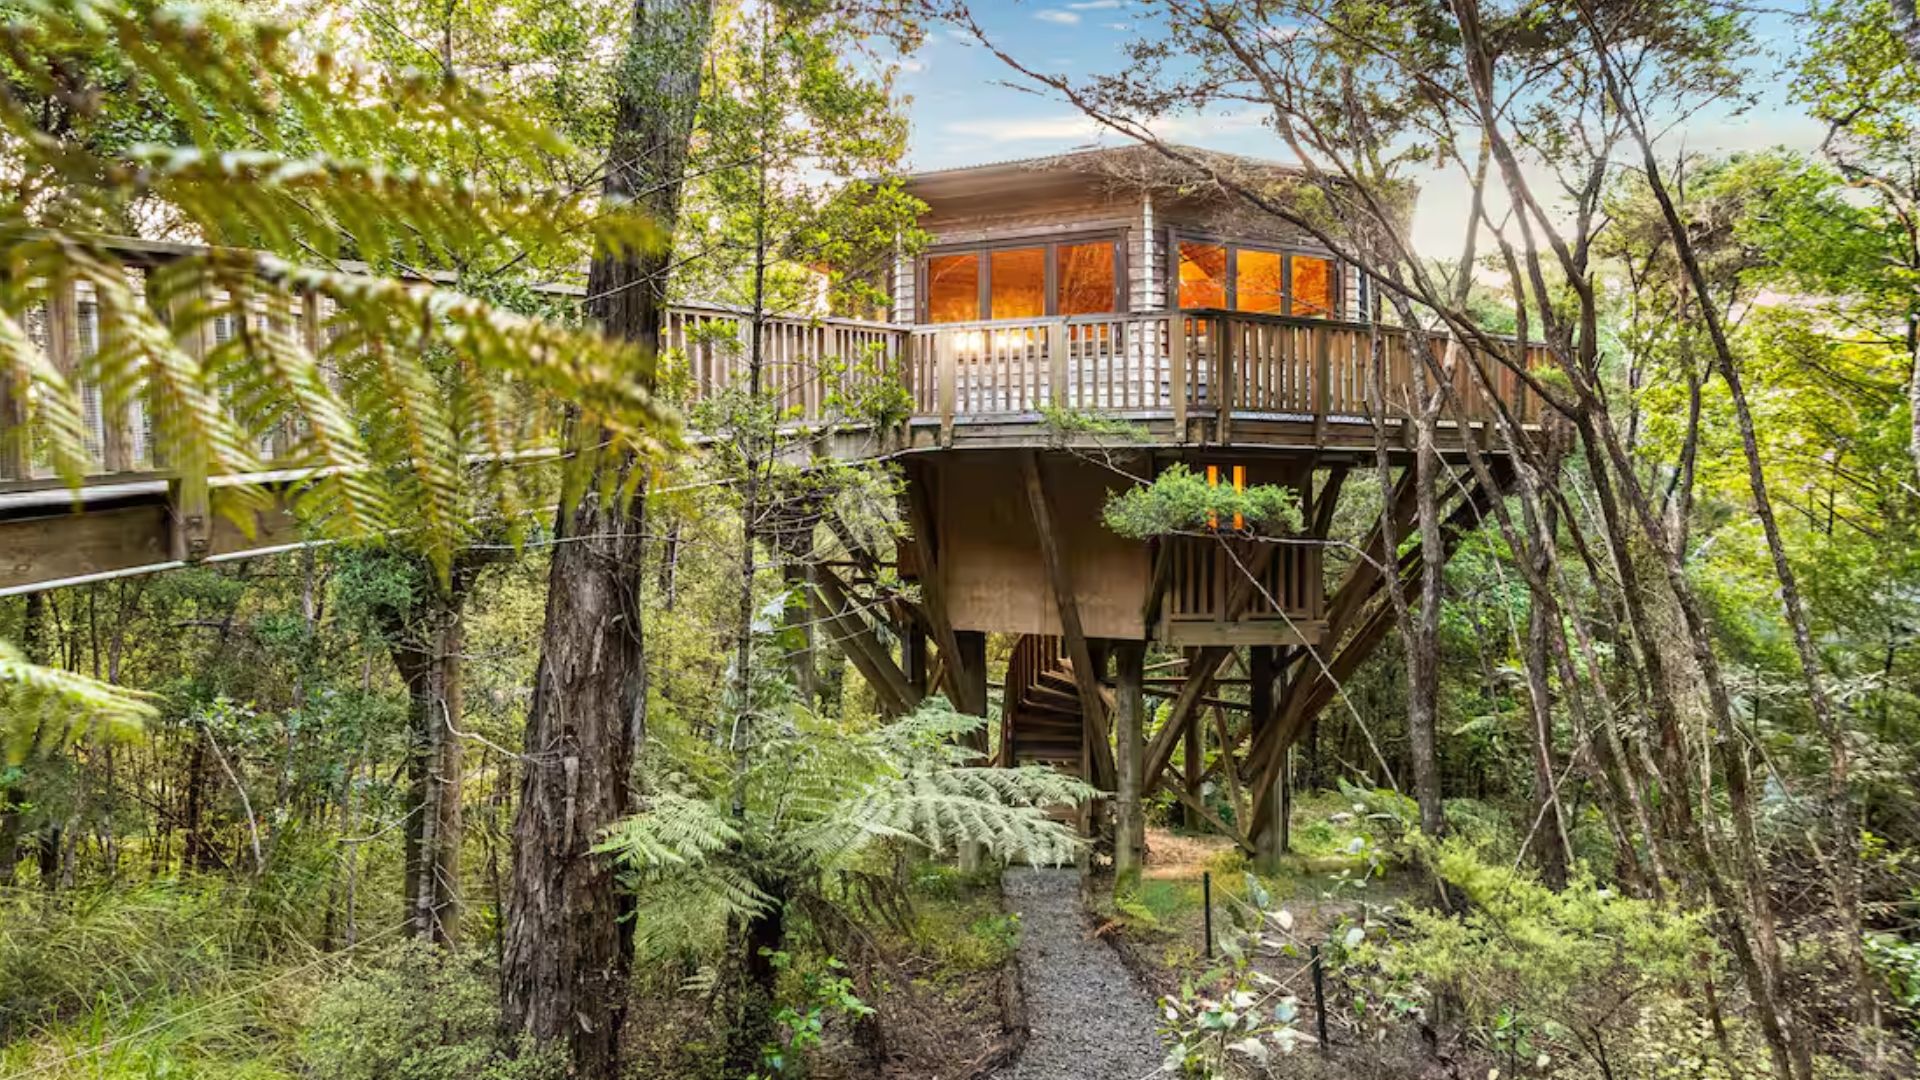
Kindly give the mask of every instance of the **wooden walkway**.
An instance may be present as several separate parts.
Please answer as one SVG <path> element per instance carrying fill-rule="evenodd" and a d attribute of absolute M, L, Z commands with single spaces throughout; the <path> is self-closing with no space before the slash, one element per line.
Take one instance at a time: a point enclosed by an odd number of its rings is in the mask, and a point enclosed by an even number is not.
<path fill-rule="evenodd" d="M 836 318 L 762 319 L 763 378 L 796 428 L 814 433 L 804 452 L 843 460 L 944 449 L 1040 447 L 1103 438 L 1073 431 L 1062 415 L 1123 419 L 1155 446 L 1360 453 L 1381 438 L 1369 407 L 1369 372 L 1376 340 L 1383 354 L 1390 413 L 1411 390 L 1411 338 L 1403 331 L 1348 322 L 1214 311 L 1160 312 L 914 327 Z M 0 393 L 0 595 L 276 550 L 304 540 L 285 502 L 260 513 L 250 533 L 207 513 L 209 491 L 188 491 L 153 451 L 149 421 L 139 405 L 108 414 L 97 389 L 81 384 L 94 471 L 77 490 L 59 481 L 10 431 L 21 421 L 23 403 Z M 742 311 L 690 304 L 670 311 L 661 393 L 684 408 L 738 383 L 746 370 L 750 320 Z M 1521 426 L 1539 422 L 1539 406 L 1512 371 L 1498 363 L 1481 364 L 1496 393 L 1483 393 L 1463 350 L 1449 350 L 1464 421 L 1444 428 L 1442 451 L 1457 453 L 1468 440 L 1491 447 L 1497 414 Z M 318 297 L 267 294 L 243 312 L 229 312 L 200 327 L 181 347 L 200 356 L 233 337 L 242 317 L 292 333 L 318 357 L 330 348 L 332 311 Z M 74 286 L 27 322 L 60 371 L 78 378 L 90 353 L 103 347 L 97 305 L 84 286 Z M 253 431 L 270 472 L 213 478 L 209 485 L 260 485 L 285 494 L 311 475 L 282 430 Z M 204 250 L 178 245 L 127 242 L 125 254 L 131 277 Z M 899 385 L 906 415 L 862 415 L 860 402 L 882 397 L 865 392 L 888 382 Z M 1389 438 L 1401 452 L 1401 420 L 1388 417 Z"/>

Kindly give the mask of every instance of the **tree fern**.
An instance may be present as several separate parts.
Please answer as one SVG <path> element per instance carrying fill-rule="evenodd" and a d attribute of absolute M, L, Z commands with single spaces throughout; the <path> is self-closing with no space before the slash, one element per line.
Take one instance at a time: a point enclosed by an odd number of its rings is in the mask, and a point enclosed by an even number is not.
<path fill-rule="evenodd" d="M 790 729 L 764 738 L 748 751 L 741 773 L 704 790 L 682 776 L 673 781 L 695 791 L 655 794 L 645 809 L 608 831 L 599 848 L 615 855 L 637 884 L 644 909 L 674 909 L 694 896 L 738 917 L 751 917 L 774 903 L 826 899 L 832 879 L 857 867 L 867 852 L 880 843 L 903 843 L 938 855 L 978 842 L 1003 858 L 1058 863 L 1072 859 L 1080 842 L 1070 829 L 1047 816 L 1047 807 L 1080 802 L 1095 792 L 1075 778 L 1045 768 L 991 769 L 970 763 L 978 755 L 955 744 L 986 722 L 952 709 L 943 698 L 934 698 L 905 718 L 869 731 L 848 732 L 824 728 L 802 711 L 789 716 Z M 663 949 L 679 945 L 665 928 L 652 937 Z M 672 927 L 712 927 L 665 915 Z M 730 807 L 737 785 L 743 804 L 737 817 Z"/>
<path fill-rule="evenodd" d="M 482 186 L 420 167 L 449 147 L 481 147 L 509 165 L 494 176 L 585 175 L 585 159 L 562 139 L 458 80 L 364 67 L 289 29 L 216 9 L 92 0 L 13 0 L 0 15 L 0 139 L 9 145 L 9 188 L 0 198 L 0 397 L 0 461 L 32 462 L 72 486 L 97 470 L 87 404 L 97 392 L 97 416 L 146 416 L 155 463 L 196 488 L 216 476 L 214 509 L 249 530 L 270 494 L 251 474 L 293 469 L 292 507 L 312 530 L 337 537 L 406 529 L 443 569 L 485 510 L 518 516 L 554 486 L 524 466 L 528 459 L 553 460 L 562 405 L 605 439 L 604 451 L 654 453 L 672 439 L 673 420 L 645 391 L 653 358 L 591 332 L 513 313 L 448 286 L 517 263 L 576 266 L 594 250 L 647 246 L 660 240 L 650 220 L 576 189 Z M 34 328 L 61 329 L 43 315 L 83 287 L 97 307 L 98 349 L 69 356 Z M 96 687 L 27 672 L 11 653 L 8 679 L 117 717 L 138 714 Z M 136 221 L 160 222 L 167 238 L 205 247 L 176 249 L 124 244 L 100 233 Z"/>
<path fill-rule="evenodd" d="M 66 746 L 82 735 L 88 733 L 119 739 L 132 735 L 157 712 L 148 695 L 75 674 L 30 663 L 16 647 L 0 640 L 0 722 L 0 764 L 13 764 Z"/>

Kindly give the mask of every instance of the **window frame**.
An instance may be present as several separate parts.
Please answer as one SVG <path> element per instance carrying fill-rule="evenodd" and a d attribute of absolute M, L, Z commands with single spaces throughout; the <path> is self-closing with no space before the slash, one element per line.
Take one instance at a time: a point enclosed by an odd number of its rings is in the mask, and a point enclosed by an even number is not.
<path fill-rule="evenodd" d="M 1216 310 L 1208 308 L 1187 308 L 1180 304 L 1180 282 L 1181 244 L 1192 243 L 1222 247 L 1225 254 L 1225 308 L 1219 309 L 1239 314 L 1272 315 L 1264 312 L 1242 312 L 1238 306 L 1238 253 L 1243 250 L 1281 255 L 1281 317 L 1318 319 L 1325 321 L 1350 321 L 1347 312 L 1347 281 L 1346 264 L 1332 253 L 1298 245 L 1259 241 L 1244 241 L 1212 233 L 1169 227 L 1166 251 L 1166 299 L 1170 311 Z M 1331 265 L 1332 310 L 1324 315 L 1301 315 L 1294 312 L 1294 261 L 1295 256 L 1323 260 Z"/>
<path fill-rule="evenodd" d="M 1127 231 L 1122 228 L 1069 233 L 1000 237 L 981 241 L 932 244 L 916 257 L 916 299 L 914 307 L 916 325 L 949 326 L 996 322 L 1029 322 L 1035 319 L 1070 318 L 1094 319 L 1129 314 L 1129 296 Z M 1111 243 L 1114 257 L 1114 305 L 1111 312 L 1066 316 L 1059 315 L 1059 248 Z M 1042 248 L 1044 272 L 1044 315 L 999 319 L 991 313 L 991 255 L 997 251 Z M 929 260 L 938 256 L 973 254 L 978 258 L 978 310 L 983 314 L 980 319 L 938 324 L 930 320 Z"/>

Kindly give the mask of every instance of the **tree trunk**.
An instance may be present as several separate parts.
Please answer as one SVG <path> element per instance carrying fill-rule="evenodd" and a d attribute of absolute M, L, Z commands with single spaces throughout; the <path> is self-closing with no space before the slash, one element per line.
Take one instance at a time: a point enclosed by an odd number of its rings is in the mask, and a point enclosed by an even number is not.
<path fill-rule="evenodd" d="M 472 571 L 456 564 L 448 590 L 429 580 L 423 602 L 404 617 L 396 611 L 387 629 L 393 661 L 409 693 L 409 713 L 404 880 L 405 908 L 413 936 L 443 946 L 457 942 L 460 910 L 459 859 L 462 840 L 461 813 L 463 766 L 461 741 L 456 733 L 462 718 L 461 650 L 463 646 L 464 608 Z"/>
<path fill-rule="evenodd" d="M 627 481 L 637 462 L 600 460 L 576 502 L 559 513 L 541 652 L 526 728 L 502 966 L 505 1024 L 540 1041 L 567 1043 L 575 1076 L 599 1080 L 618 1076 L 617 1051 L 631 959 L 631 900 L 619 887 L 611 861 L 591 851 L 601 832 L 631 811 L 631 762 L 642 731 L 644 678 L 640 602 L 644 497 Z M 604 193 L 651 212 L 663 232 L 670 233 L 676 216 L 711 16 L 706 0 L 634 0 L 625 55 L 616 76 L 616 107 Z M 635 341 L 649 354 L 657 354 L 670 251 L 596 251 L 589 278 L 589 308 L 609 336 Z M 575 430 L 573 446 L 592 447 L 598 433 Z M 610 501 L 606 492 L 634 490 L 629 502 Z"/>
<path fill-rule="evenodd" d="M 1544 880 L 1555 891 L 1566 888 L 1570 846 L 1559 795 L 1553 740 L 1553 717 L 1550 673 L 1553 657 L 1551 638 L 1556 612 L 1549 598 L 1536 589 L 1530 601 L 1525 657 L 1532 720 L 1534 820 L 1531 824 L 1530 848 Z M 1556 533 L 1552 506 L 1541 507 L 1544 518 L 1535 534 L 1540 539 L 1532 556 L 1537 581 L 1546 582 L 1552 555 L 1544 546 Z"/>

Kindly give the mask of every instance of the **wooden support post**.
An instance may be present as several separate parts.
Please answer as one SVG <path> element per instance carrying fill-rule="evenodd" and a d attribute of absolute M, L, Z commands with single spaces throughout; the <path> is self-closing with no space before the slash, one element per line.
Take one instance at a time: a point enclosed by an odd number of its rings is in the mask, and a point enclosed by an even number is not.
<path fill-rule="evenodd" d="M 1120 641 L 1113 643 L 1115 690 L 1114 727 L 1116 742 L 1117 790 L 1115 805 L 1115 890 L 1137 886 L 1145 861 L 1145 824 L 1142 794 L 1143 739 L 1145 700 L 1143 693 L 1144 642 Z"/>
<path fill-rule="evenodd" d="M 1273 647 L 1260 646 L 1250 649 L 1250 671 L 1251 729 L 1257 734 L 1266 726 L 1279 721 L 1274 714 L 1274 695 L 1275 657 Z M 1278 868 L 1280 856 L 1285 852 L 1280 840 L 1282 830 L 1273 826 L 1278 823 L 1255 823 L 1253 830 L 1257 844 L 1257 862 L 1263 871 L 1272 872 Z M 1281 799 L 1268 799 L 1265 804 L 1277 813 L 1283 803 Z"/>
<path fill-rule="evenodd" d="M 932 500 L 928 487 L 929 476 L 926 470 L 910 470 L 905 494 L 906 510 L 916 555 L 923 610 L 939 651 L 950 701 L 960 711 L 985 716 L 986 704 L 984 693 L 976 699 L 969 696 L 975 682 L 964 673 L 965 665 L 960 662 L 957 637 L 947 610 L 942 564 Z"/>
<path fill-rule="evenodd" d="M 986 716 L 987 689 L 986 634 L 978 631 L 955 631 L 958 654 L 956 669 L 969 684 L 964 695 L 970 701 L 980 703 L 973 715 Z M 975 873 L 981 868 L 985 853 L 984 845 L 977 843 L 964 843 L 958 852 L 960 868 L 964 873 Z M 967 745 L 981 754 L 980 763 L 985 765 L 988 748 L 988 733 L 983 725 L 968 737 Z"/>
<path fill-rule="evenodd" d="M 1058 610 L 1063 639 L 1081 702 L 1089 750 L 1090 780 L 1097 786 L 1110 790 L 1115 780 L 1105 704 L 1098 681 L 1099 674 L 1079 617 L 1078 603 L 1071 576 L 1054 527 L 1054 518 L 1044 484 L 1037 455 L 1029 450 L 1022 457 L 1025 486 L 1043 561 Z"/>
<path fill-rule="evenodd" d="M 1193 719 L 1187 723 L 1184 739 L 1184 754 L 1182 783 L 1197 800 L 1202 797 L 1202 773 L 1205 750 L 1205 726 L 1198 722 L 1197 710 Z M 1194 808 L 1182 805 L 1182 824 L 1189 829 L 1196 829 L 1202 824 Z"/>
<path fill-rule="evenodd" d="M 1187 442 L 1188 390 L 1188 357 L 1187 318 L 1177 311 L 1168 315 L 1169 383 L 1175 440 L 1180 443 Z"/>
<path fill-rule="evenodd" d="M 1313 339 L 1315 344 L 1314 371 L 1314 443 L 1316 447 L 1325 447 L 1328 414 L 1331 408 L 1330 373 L 1331 342 L 1333 331 L 1331 327 L 1320 326 L 1315 328 Z"/>
<path fill-rule="evenodd" d="M 1231 420 L 1236 394 L 1236 366 L 1234 340 L 1236 328 L 1229 316 L 1220 316 L 1215 319 L 1213 328 L 1214 342 L 1213 354 L 1215 358 L 1218 393 L 1218 413 L 1216 441 L 1225 444 L 1231 442 Z"/>
<path fill-rule="evenodd" d="M 934 337 L 940 413 L 940 436 L 942 445 L 950 445 L 957 406 L 957 374 L 956 341 L 953 331 L 941 331 Z"/>
<path fill-rule="evenodd" d="M 927 634 L 915 619 L 907 619 L 896 632 L 901 639 L 902 669 L 911 690 L 921 698 L 926 696 L 930 689 Z"/>
<path fill-rule="evenodd" d="M 204 476 L 196 479 L 176 478 L 169 481 L 170 551 L 172 559 L 190 562 L 199 561 L 211 553 L 212 519 L 210 489 Z"/>
<path fill-rule="evenodd" d="M 1068 328 L 1063 318 L 1048 324 L 1046 332 L 1047 354 L 1051 402 L 1054 408 L 1070 408 L 1069 391 L 1069 345 Z"/>

